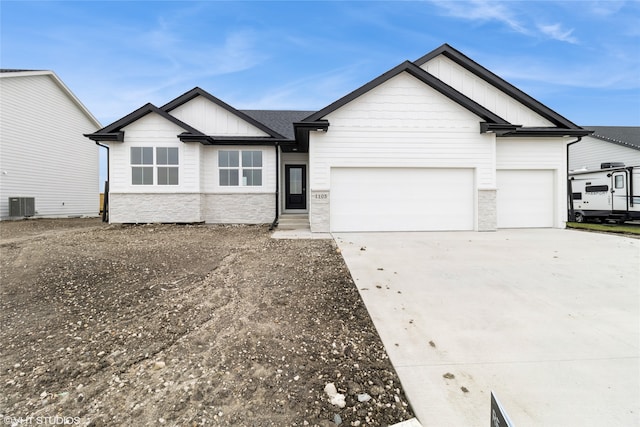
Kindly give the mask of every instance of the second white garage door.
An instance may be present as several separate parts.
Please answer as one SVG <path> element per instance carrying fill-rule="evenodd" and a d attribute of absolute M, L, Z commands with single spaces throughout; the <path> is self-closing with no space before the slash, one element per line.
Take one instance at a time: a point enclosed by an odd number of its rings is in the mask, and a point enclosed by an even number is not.
<path fill-rule="evenodd" d="M 474 230 L 474 169 L 396 168 L 331 168 L 330 214 L 331 231 L 426 231 L 449 230 Z"/>
<path fill-rule="evenodd" d="M 555 196 L 554 185 L 554 171 L 550 170 L 497 170 L 497 228 L 554 227 L 554 200 Z"/>

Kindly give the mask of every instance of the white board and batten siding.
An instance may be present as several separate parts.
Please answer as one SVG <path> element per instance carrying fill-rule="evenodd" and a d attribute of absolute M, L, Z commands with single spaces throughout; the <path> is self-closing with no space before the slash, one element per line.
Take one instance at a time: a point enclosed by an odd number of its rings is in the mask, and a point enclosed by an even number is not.
<path fill-rule="evenodd" d="M 628 166 L 640 165 L 640 150 L 627 147 L 602 140 L 597 138 L 586 136 L 579 142 L 570 146 L 569 151 L 569 170 L 581 169 L 596 170 L 600 169 L 601 163 L 610 162 L 621 162 Z"/>
<path fill-rule="evenodd" d="M 566 220 L 566 165 L 565 158 L 567 138 L 547 138 L 543 139 L 525 138 L 504 138 L 497 141 L 496 159 L 497 177 L 497 228 L 563 227 Z"/>
<path fill-rule="evenodd" d="M 94 117 L 53 73 L 48 71 L 33 72 L 8 72 L 0 74 L 0 219 L 9 218 L 9 197 L 35 197 L 35 217 L 56 217 L 99 216 L 99 147 L 92 141 L 85 138 L 82 134 L 96 132 L 101 126 Z"/>
<path fill-rule="evenodd" d="M 474 229 L 476 225 L 475 195 L 478 188 L 493 188 L 495 184 L 494 162 L 495 156 L 495 135 L 479 134 L 479 118 L 458 104 L 406 73 L 402 73 L 326 116 L 331 124 L 327 133 L 312 132 L 310 138 L 311 197 L 310 222 L 314 231 L 345 230 L 352 228 L 373 231 L 402 227 L 418 230 L 433 229 Z M 459 220 L 451 219 L 451 224 L 436 225 L 434 220 L 440 212 L 462 209 Z M 355 216 L 348 211 L 355 210 L 372 221 L 355 224 Z M 455 198 L 458 205 L 448 207 L 444 205 L 451 193 L 461 196 Z M 372 211 L 384 208 L 392 209 L 380 220 Z M 324 192 L 329 193 L 328 200 L 316 199 Z M 409 217 L 422 217 L 422 221 L 410 223 Z M 402 196 L 416 202 L 407 204 Z M 380 191 L 376 197 L 376 181 Z"/>
<path fill-rule="evenodd" d="M 222 107 L 207 99 L 201 96 L 198 96 L 193 99 L 178 107 L 170 111 L 171 115 L 208 135 L 225 136 L 268 136 L 268 134 Z"/>
<path fill-rule="evenodd" d="M 438 55 L 420 67 L 473 100 L 509 122 L 527 127 L 551 127 L 555 125 L 549 121 L 479 77 L 442 55 Z"/>

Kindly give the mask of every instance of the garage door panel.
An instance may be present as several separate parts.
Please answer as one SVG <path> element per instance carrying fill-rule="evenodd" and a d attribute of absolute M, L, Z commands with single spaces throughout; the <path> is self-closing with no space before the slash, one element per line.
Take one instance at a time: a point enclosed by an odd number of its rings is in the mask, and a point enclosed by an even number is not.
<path fill-rule="evenodd" d="M 554 201 L 555 193 L 554 172 L 550 170 L 498 170 L 497 175 L 497 228 L 539 228 L 554 227 Z"/>
<path fill-rule="evenodd" d="M 333 168 L 331 174 L 330 218 L 332 231 L 420 231 L 443 230 L 472 230 L 474 225 L 474 169 L 375 168 Z"/>

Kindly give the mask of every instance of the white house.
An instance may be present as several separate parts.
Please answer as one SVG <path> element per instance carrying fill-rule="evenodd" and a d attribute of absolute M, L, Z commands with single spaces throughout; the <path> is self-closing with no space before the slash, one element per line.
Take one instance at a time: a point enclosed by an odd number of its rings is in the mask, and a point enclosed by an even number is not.
<path fill-rule="evenodd" d="M 288 213 L 307 213 L 312 231 L 485 230 L 514 227 L 563 227 L 566 219 L 566 169 L 568 144 L 590 133 L 537 101 L 446 44 L 413 62 L 405 62 L 317 112 L 275 111 L 238 111 L 201 89 L 193 89 L 161 107 L 149 104 L 87 137 L 110 145 L 110 221 L 120 223 L 159 222 L 269 223 Z"/>
<path fill-rule="evenodd" d="M 19 218 L 26 216 L 49 217 L 97 216 L 99 211 L 98 162 L 98 147 L 94 144 L 88 144 L 82 133 L 95 132 L 101 125 L 53 71 L 1 70 L 0 72 L 0 219 Z"/>
<path fill-rule="evenodd" d="M 569 151 L 569 170 L 595 170 L 600 169 L 603 163 L 622 163 L 627 166 L 636 166 L 640 165 L 640 127 L 624 126 L 585 126 L 586 129 L 595 131 L 594 133 L 583 138 L 579 143 L 571 145 Z"/>

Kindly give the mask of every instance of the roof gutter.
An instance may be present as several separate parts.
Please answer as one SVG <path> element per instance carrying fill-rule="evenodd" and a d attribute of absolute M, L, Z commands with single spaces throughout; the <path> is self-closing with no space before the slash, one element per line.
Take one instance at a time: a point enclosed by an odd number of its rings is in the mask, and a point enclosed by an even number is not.
<path fill-rule="evenodd" d="M 89 134 L 84 134 L 82 135 L 96 142 L 101 141 L 124 142 L 124 131 L 119 131 L 117 132 L 111 132 L 101 133 L 97 132 Z"/>

